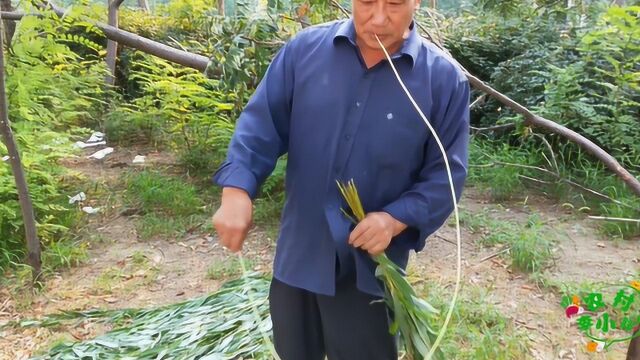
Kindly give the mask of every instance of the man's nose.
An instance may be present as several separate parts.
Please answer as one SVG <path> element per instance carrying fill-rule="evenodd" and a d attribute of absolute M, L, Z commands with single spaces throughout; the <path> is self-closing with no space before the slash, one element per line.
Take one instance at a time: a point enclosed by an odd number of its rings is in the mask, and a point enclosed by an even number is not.
<path fill-rule="evenodd" d="M 372 25 L 377 26 L 382 26 L 386 25 L 387 20 L 386 7 L 385 1 L 377 1 L 374 9 L 373 14 L 371 21 Z"/>

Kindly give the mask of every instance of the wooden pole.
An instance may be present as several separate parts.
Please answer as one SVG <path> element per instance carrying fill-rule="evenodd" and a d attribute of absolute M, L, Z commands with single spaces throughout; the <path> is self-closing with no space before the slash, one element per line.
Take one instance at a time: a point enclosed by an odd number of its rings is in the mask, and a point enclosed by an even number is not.
<path fill-rule="evenodd" d="M 41 273 L 41 254 L 40 243 L 38 238 L 34 213 L 32 202 L 29 194 L 28 187 L 21 162 L 17 144 L 13 136 L 8 115 L 8 106 L 5 85 L 5 72 L 4 49 L 0 46 L 0 132 L 9 154 L 9 158 L 17 189 L 25 230 L 27 250 L 28 250 L 28 262 L 32 269 L 32 277 L 33 285 L 37 284 L 39 278 Z M 4 26 L 0 25 L 3 27 L 0 33 L 0 45 L 2 43 L 4 36 Z"/>
<path fill-rule="evenodd" d="M 108 85 L 114 86 L 116 74 L 116 69 L 117 53 L 118 43 L 112 40 L 108 40 L 107 47 L 106 63 L 109 70 L 110 74 L 106 76 L 105 83 Z M 118 14 L 120 5 L 122 4 L 124 0 L 107 0 L 108 10 L 108 25 L 118 29 Z"/>

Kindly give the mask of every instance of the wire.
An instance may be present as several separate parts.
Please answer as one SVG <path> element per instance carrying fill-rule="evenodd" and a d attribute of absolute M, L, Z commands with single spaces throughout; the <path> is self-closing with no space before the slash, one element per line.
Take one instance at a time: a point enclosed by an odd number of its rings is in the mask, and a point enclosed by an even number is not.
<path fill-rule="evenodd" d="M 430 131 L 433 135 L 437 143 L 444 160 L 449 180 L 456 223 L 457 251 L 457 263 L 456 282 L 453 296 L 443 325 L 439 333 L 425 360 L 430 360 L 442 339 L 445 333 L 458 297 L 461 279 L 461 235 L 458 208 L 456 200 L 456 195 L 449 163 L 446 152 L 442 143 L 435 130 L 413 98 L 400 77 L 386 49 L 376 34 L 375 36 L 387 59 L 399 83 L 416 110 L 422 118 Z"/>

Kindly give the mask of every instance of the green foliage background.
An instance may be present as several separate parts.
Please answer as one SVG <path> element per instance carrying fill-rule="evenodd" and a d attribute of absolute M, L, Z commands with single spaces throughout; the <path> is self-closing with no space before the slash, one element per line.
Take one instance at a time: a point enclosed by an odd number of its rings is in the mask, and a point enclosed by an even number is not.
<path fill-rule="evenodd" d="M 179 0 L 168 2 L 154 2 L 151 14 L 126 6 L 119 17 L 122 28 L 174 46 L 209 56 L 218 64 L 212 69 L 219 74 L 213 78 L 130 49 L 120 48 L 116 88 L 106 89 L 102 83 L 106 73 L 104 61 L 106 39 L 85 17 L 104 20 L 106 12 L 101 2 L 76 2 L 63 21 L 51 16 L 40 19 L 26 16 L 20 23 L 8 53 L 7 76 L 12 125 L 18 139 L 36 210 L 40 236 L 47 250 L 71 238 L 81 213 L 66 200 L 75 193 L 72 185 L 79 180 L 58 161 L 76 154 L 71 144 L 89 134 L 89 128 L 106 132 L 109 142 L 125 145 L 141 143 L 174 151 L 188 172 L 206 181 L 222 160 L 237 117 L 264 73 L 275 51 L 301 27 L 280 15 L 294 16 L 299 2 L 283 2 L 259 12 L 254 1 L 233 2 L 232 16 L 219 17 L 214 0 Z M 439 1 L 441 15 L 434 18 L 448 48 L 464 66 L 499 90 L 546 117 L 582 133 L 613 154 L 636 175 L 640 174 L 640 88 L 640 28 L 637 1 L 626 7 L 609 7 L 606 1 L 579 2 L 568 10 L 561 1 L 477 1 Z M 534 136 L 520 127 L 512 133 L 473 137 L 472 158 L 471 182 L 488 188 L 497 200 L 508 199 L 530 185 L 521 176 L 546 177 L 529 169 L 481 165 L 512 162 L 551 169 L 559 175 L 592 188 L 620 201 L 622 205 L 591 198 L 561 182 L 541 190 L 551 195 L 590 208 L 592 213 L 629 217 L 639 216 L 640 202 L 621 183 L 584 152 L 554 135 Z M 24 261 L 23 231 L 16 191 L 8 164 L 0 163 L 0 270 Z M 283 199 L 284 157 L 266 183 L 258 203 L 265 204 L 256 214 L 259 218 L 275 218 Z M 472 109 L 473 126 L 481 127 L 523 120 L 491 98 Z M 312 1 L 308 19 L 314 24 L 343 17 L 326 2 Z M 604 224 L 606 232 L 624 237 L 640 233 L 639 225 Z M 423 9 L 419 18 L 429 28 L 437 30 Z M 0 156 L 6 155 L 6 149 L 0 144 Z"/>

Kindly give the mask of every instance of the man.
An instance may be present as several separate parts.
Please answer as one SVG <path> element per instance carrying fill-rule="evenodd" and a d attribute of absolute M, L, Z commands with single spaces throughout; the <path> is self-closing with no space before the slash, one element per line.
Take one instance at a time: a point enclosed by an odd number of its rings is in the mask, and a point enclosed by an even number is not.
<path fill-rule="evenodd" d="M 223 188 L 221 205 L 212 219 L 221 243 L 233 252 L 240 251 L 252 220 L 252 200 L 281 155 L 288 153 L 285 185 L 286 197 L 274 262 L 274 275 L 270 292 L 270 306 L 276 350 L 283 360 L 321 360 L 326 355 L 330 360 L 397 359 L 396 340 L 388 331 L 389 319 L 385 305 L 378 301 L 384 293 L 374 274 L 375 265 L 370 256 L 384 252 L 401 267 L 407 266 L 409 250 L 421 251 L 426 238 L 443 224 L 453 209 L 449 184 L 442 156 L 433 137 L 401 88 L 375 37 L 375 33 L 388 50 L 404 82 L 436 130 L 448 154 L 457 195 L 461 193 L 466 174 L 469 121 L 469 87 L 465 76 L 436 47 L 421 39 L 414 26 L 413 15 L 421 0 L 353 0 L 353 18 L 310 27 L 300 32 L 279 51 L 238 121 L 226 160 L 214 175 L 215 182 Z M 354 227 L 340 211 L 346 207 L 336 185 L 336 180 L 344 181 L 355 180 L 367 217 Z"/>

